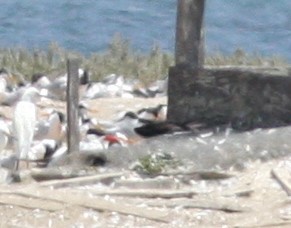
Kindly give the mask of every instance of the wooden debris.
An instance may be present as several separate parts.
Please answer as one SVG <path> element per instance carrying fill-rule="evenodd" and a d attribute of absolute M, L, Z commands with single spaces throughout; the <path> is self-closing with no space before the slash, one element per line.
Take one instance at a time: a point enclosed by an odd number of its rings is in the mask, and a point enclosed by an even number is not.
<path fill-rule="evenodd" d="M 92 184 L 96 184 L 100 182 L 105 182 L 112 181 L 112 179 L 123 176 L 126 173 L 122 172 L 119 172 L 115 173 L 111 173 L 101 174 L 89 176 L 72 178 L 67 179 L 63 180 L 54 180 L 42 182 L 39 184 L 42 186 L 48 186 L 56 188 L 72 186 L 76 186 Z"/>
<path fill-rule="evenodd" d="M 227 173 L 218 171 L 200 170 L 190 170 L 186 171 L 170 171 L 163 173 L 159 174 L 161 175 L 172 176 L 179 176 L 177 175 L 185 176 L 185 175 L 189 176 L 193 176 L 193 179 L 214 180 L 225 179 L 227 179 L 235 176 L 232 174 Z"/>
<path fill-rule="evenodd" d="M 271 227 L 290 227 L 291 225 L 291 221 L 287 222 L 289 221 L 279 221 L 277 222 L 273 222 L 257 224 L 243 225 L 235 225 L 234 227 L 240 228 L 238 227 L 249 228 L 254 228 Z"/>
<path fill-rule="evenodd" d="M 177 207 L 190 208 L 196 208 L 210 210 L 218 210 L 226 212 L 246 212 L 250 210 L 249 208 L 245 207 L 239 205 L 233 201 L 227 200 L 224 198 L 218 198 L 214 199 L 198 199 L 200 200 L 193 199 L 183 200 L 185 199 L 180 200 L 166 201 L 158 202 L 160 201 L 151 202 L 147 203 L 147 205 L 152 206 L 169 207 L 173 208 Z"/>
<path fill-rule="evenodd" d="M 137 179 L 121 180 L 116 180 L 115 185 L 115 187 L 124 187 L 132 189 L 173 189 L 177 188 L 177 184 L 174 179 L 169 177 L 164 177 L 166 178 L 155 178 L 136 180 Z"/>
<path fill-rule="evenodd" d="M 121 196 L 127 197 L 131 197 L 152 198 L 180 198 L 182 197 L 191 198 L 192 196 L 197 194 L 198 193 L 192 190 L 166 190 L 150 189 L 144 190 L 146 189 L 135 189 L 137 190 L 129 189 L 112 189 L 114 190 L 96 191 L 90 191 L 92 194 L 97 195 Z"/>
<path fill-rule="evenodd" d="M 78 191 L 60 190 L 44 188 L 26 187 L 28 188 L 17 189 L 13 191 L 7 190 L 0 191 L 0 194 L 10 194 L 36 198 L 51 201 L 59 202 L 71 205 L 75 205 L 96 210 L 105 211 L 111 211 L 121 213 L 121 214 L 132 215 L 157 221 L 162 222 L 170 222 L 166 218 L 168 214 L 160 210 L 156 210 L 152 208 L 144 208 L 133 205 L 128 204 L 124 201 L 119 200 L 116 202 L 114 202 L 100 198 L 100 197 L 96 198 Z"/>
<path fill-rule="evenodd" d="M 44 200 L 42 199 L 31 198 L 15 195 L 0 195 L 0 204 L 10 205 L 22 207 L 32 209 L 39 209 L 49 211 L 55 211 L 60 210 L 64 208 L 64 204 L 56 202 Z"/>
<path fill-rule="evenodd" d="M 276 179 L 276 180 L 280 185 L 285 192 L 286 192 L 288 196 L 291 196 L 291 185 L 288 180 L 289 180 L 290 176 L 290 173 L 286 173 L 286 169 L 278 168 L 274 169 L 272 169 L 271 172 L 272 177 Z"/>
<path fill-rule="evenodd" d="M 232 190 L 223 192 L 222 196 L 235 196 L 233 195 L 240 197 L 247 197 L 251 196 L 251 194 L 255 191 L 252 189 L 239 189 L 235 190 Z"/>
<path fill-rule="evenodd" d="M 84 172 L 77 172 L 76 170 L 70 169 L 66 169 L 60 168 L 58 169 L 54 167 L 55 168 L 33 168 L 30 173 L 31 177 L 37 181 L 51 180 L 54 179 L 64 179 L 80 177 L 85 175 Z"/>

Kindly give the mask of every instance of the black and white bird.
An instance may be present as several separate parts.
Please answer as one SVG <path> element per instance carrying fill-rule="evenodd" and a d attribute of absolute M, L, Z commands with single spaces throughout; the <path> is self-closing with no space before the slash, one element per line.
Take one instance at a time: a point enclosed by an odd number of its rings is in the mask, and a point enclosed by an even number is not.
<path fill-rule="evenodd" d="M 166 120 L 167 110 L 167 105 L 161 104 L 155 107 L 145 108 L 144 108 L 137 111 L 138 118 L 141 119 L 153 121 L 164 121 Z"/>
<path fill-rule="evenodd" d="M 65 100 L 66 98 L 67 78 L 67 74 L 65 74 L 52 80 L 49 79 L 49 77 L 43 74 L 39 73 L 32 75 L 31 82 L 31 84 L 36 87 L 42 90 L 42 93 L 46 95 L 48 97 L 57 100 Z M 80 90 L 82 86 L 89 83 L 89 75 L 87 71 L 79 68 L 78 72 L 80 81 Z"/>
<path fill-rule="evenodd" d="M 59 150 L 61 143 L 62 142 L 51 139 L 46 139 L 44 140 L 38 141 L 34 141 L 28 154 L 28 160 L 34 162 L 35 162 L 39 165 L 37 166 L 47 166 L 47 165 L 51 160 L 58 148 Z"/>
<path fill-rule="evenodd" d="M 54 110 L 53 110 L 51 111 L 50 111 L 48 119 L 39 121 L 36 125 L 34 139 L 37 140 L 51 139 L 53 140 L 60 141 L 64 138 L 65 134 L 64 115 L 62 112 Z"/>

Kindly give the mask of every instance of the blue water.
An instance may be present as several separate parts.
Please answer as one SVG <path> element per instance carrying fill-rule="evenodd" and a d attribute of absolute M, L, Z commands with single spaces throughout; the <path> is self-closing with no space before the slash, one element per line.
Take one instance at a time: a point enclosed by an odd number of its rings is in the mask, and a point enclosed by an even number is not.
<path fill-rule="evenodd" d="M 53 0 L 0 0 L 0 47 L 6 47 L 23 46 L 29 48 L 45 48 L 53 41 L 66 48 L 76 50 L 85 54 L 105 50 L 114 34 L 119 33 L 130 40 L 133 47 L 143 52 L 148 52 L 154 44 L 159 44 L 162 49 L 174 52 L 176 8 L 176 0 Z M 291 60 L 291 0 L 276 1 L 272 0 L 207 0 L 205 20 L 206 32 L 206 45 L 207 53 L 214 53 L 218 51 L 225 53 L 231 53 L 237 48 L 242 48 L 250 52 L 257 52 L 267 55 L 280 55 Z"/>

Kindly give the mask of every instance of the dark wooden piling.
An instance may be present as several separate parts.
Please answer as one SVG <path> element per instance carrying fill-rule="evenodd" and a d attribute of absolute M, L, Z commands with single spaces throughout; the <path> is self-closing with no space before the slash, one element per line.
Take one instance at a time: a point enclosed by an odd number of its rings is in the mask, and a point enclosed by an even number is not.
<path fill-rule="evenodd" d="M 79 129 L 79 112 L 78 108 L 79 102 L 79 77 L 78 73 L 79 67 L 79 61 L 76 59 L 68 59 L 67 62 L 67 96 L 67 119 L 68 117 L 67 124 L 67 135 L 68 153 L 74 154 L 72 153 L 78 154 L 79 152 L 79 142 L 80 138 Z"/>
<path fill-rule="evenodd" d="M 175 55 L 175 61 L 176 65 L 182 64 L 186 65 L 190 65 L 194 67 L 199 67 L 203 66 L 204 60 L 204 47 L 203 24 L 203 16 L 204 12 L 205 0 L 179 0 L 177 8 L 176 34 Z"/>
<path fill-rule="evenodd" d="M 179 0 L 177 10 L 176 34 L 175 55 L 175 66 L 171 68 L 169 72 L 168 93 L 168 112 L 167 117 L 169 121 L 179 123 L 189 121 L 189 113 L 190 103 L 189 98 L 185 96 L 189 89 L 188 85 L 193 83 L 195 79 L 192 74 L 182 73 L 191 69 L 191 72 L 195 71 L 198 74 L 204 63 L 204 46 L 203 23 L 205 0 Z"/>

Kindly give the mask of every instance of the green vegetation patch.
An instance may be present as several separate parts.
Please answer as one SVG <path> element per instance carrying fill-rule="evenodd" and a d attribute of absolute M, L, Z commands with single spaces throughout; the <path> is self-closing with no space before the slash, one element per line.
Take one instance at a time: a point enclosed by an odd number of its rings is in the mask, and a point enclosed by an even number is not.
<path fill-rule="evenodd" d="M 173 169 L 178 167 L 181 163 L 182 162 L 178 160 L 171 155 L 167 153 L 153 153 L 155 154 L 150 154 L 143 157 L 139 159 L 138 164 L 138 165 L 134 167 L 134 171 L 135 170 L 144 174 L 151 175 L 155 175 L 159 174 L 168 169 Z"/>

